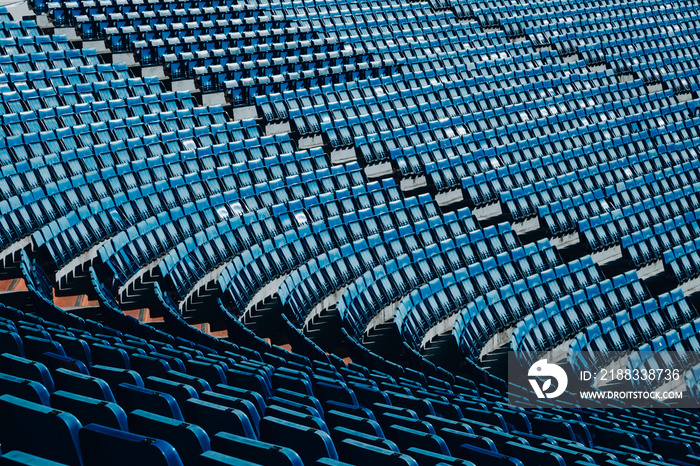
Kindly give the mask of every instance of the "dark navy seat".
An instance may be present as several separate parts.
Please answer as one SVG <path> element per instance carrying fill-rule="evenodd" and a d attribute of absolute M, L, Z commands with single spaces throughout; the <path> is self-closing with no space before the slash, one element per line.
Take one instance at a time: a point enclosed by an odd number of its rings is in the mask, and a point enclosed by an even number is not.
<path fill-rule="evenodd" d="M 5 422 L 0 423 L 0 441 L 5 451 L 18 450 L 44 458 L 71 465 L 80 465 L 82 461 L 79 439 L 78 435 L 82 425 L 74 415 L 15 397 L 11 395 L 0 395 L 0 414 Z"/>
<path fill-rule="evenodd" d="M 235 456 L 245 460 L 256 461 L 265 464 L 273 464 L 283 466 L 299 466 L 303 464 L 298 454 L 293 450 L 289 448 L 276 446 L 268 443 L 239 436 L 225 432 L 221 432 L 212 437 L 212 449 L 218 452 Z"/>
<path fill-rule="evenodd" d="M 203 429 L 198 426 L 142 410 L 133 410 L 129 415 L 129 431 L 133 433 L 164 440 L 170 444 L 177 450 L 183 465 L 196 465 L 198 456 L 210 449 L 210 439 Z"/>
<path fill-rule="evenodd" d="M 181 466 L 182 463 L 175 449 L 168 443 L 162 440 L 129 433 L 95 424 L 90 424 L 80 429 L 80 442 L 84 465 L 120 465 L 124 464 L 147 465 Z"/>
<path fill-rule="evenodd" d="M 120 406 L 114 403 L 109 403 L 102 400 L 88 397 L 61 390 L 58 390 L 51 395 L 51 407 L 74 414 L 83 425 L 94 423 L 120 430 L 128 431 L 127 418 L 126 414 Z"/>

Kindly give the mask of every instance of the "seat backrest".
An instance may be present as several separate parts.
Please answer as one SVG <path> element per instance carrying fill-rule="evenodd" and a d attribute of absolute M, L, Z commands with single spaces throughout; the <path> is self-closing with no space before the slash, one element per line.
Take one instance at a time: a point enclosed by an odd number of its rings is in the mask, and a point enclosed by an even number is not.
<path fill-rule="evenodd" d="M 229 455 L 233 455 L 245 460 L 258 462 L 264 464 L 272 464 L 282 466 L 302 466 L 302 461 L 298 454 L 292 449 L 275 445 L 257 440 L 253 440 L 226 432 L 221 432 L 212 437 L 212 446 L 213 450 Z"/>
<path fill-rule="evenodd" d="M 413 446 L 425 450 L 444 455 L 450 455 L 450 451 L 445 442 L 440 436 L 423 432 L 402 426 L 394 425 L 390 425 L 386 431 L 387 437 L 395 442 L 403 452 Z"/>
<path fill-rule="evenodd" d="M 263 466 L 259 463 L 255 463 L 214 451 L 208 451 L 199 456 L 197 463 L 197 466 Z"/>
<path fill-rule="evenodd" d="M 129 415 L 129 430 L 133 433 L 150 437 L 159 438 L 171 444 L 177 451 L 184 465 L 194 465 L 199 455 L 210 449 L 210 438 L 201 427 L 142 410 L 134 410 Z"/>
<path fill-rule="evenodd" d="M 122 408 L 115 403 L 106 402 L 100 399 L 92 398 L 62 390 L 58 390 L 51 395 L 51 407 L 69 412 L 75 415 L 83 425 L 95 423 L 116 429 L 127 431 L 128 429 L 126 414 Z"/>
<path fill-rule="evenodd" d="M 23 399 L 47 406 L 50 406 L 49 401 L 49 394 L 45 387 L 38 382 L 3 373 L 0 373 L 0 393 L 13 395 Z"/>
<path fill-rule="evenodd" d="M 0 355 L 0 371 L 41 383 L 51 394 L 54 390 L 54 382 L 48 370 L 44 364 L 7 353 L 4 353 Z"/>
<path fill-rule="evenodd" d="M 15 332 L 4 329 L 0 329 L 0 352 L 7 353 L 23 357 L 24 353 L 23 343 L 19 335 Z"/>
<path fill-rule="evenodd" d="M 115 402 L 115 398 L 109 385 L 103 380 L 99 378 L 72 371 L 64 368 L 60 368 L 55 370 L 53 374 L 56 384 L 57 390 L 63 390 L 102 400 L 109 402 Z"/>
<path fill-rule="evenodd" d="M 255 431 L 250 421 L 244 412 L 238 409 L 223 406 L 219 404 L 192 398 L 187 400 L 184 409 L 186 420 L 203 428 L 211 437 L 217 433 L 223 431 L 229 432 L 252 439 L 256 438 Z"/>
<path fill-rule="evenodd" d="M 343 458 L 353 464 L 380 464 L 384 466 L 418 466 L 418 463 L 410 456 L 364 443 L 353 439 L 348 438 L 342 441 L 339 446 Z"/>
<path fill-rule="evenodd" d="M 94 424 L 90 424 L 80 429 L 79 436 L 84 466 L 115 466 L 128 464 L 135 466 L 183 466 L 180 458 L 173 446 L 166 441 L 126 432 Z"/>
<path fill-rule="evenodd" d="M 324 457 L 328 457 L 334 459 L 338 458 L 336 450 L 330 436 L 325 432 L 321 430 L 307 427 L 271 416 L 265 416 L 260 423 L 261 440 L 295 449 L 305 464 L 311 464 L 318 459 Z"/>
<path fill-rule="evenodd" d="M 255 405 L 251 401 L 241 398 L 217 393 L 210 391 L 205 391 L 200 394 L 200 399 L 206 401 L 228 407 L 241 410 L 248 418 L 256 433 L 259 433 L 259 427 L 260 415 Z"/>
<path fill-rule="evenodd" d="M 126 383 L 121 383 L 116 388 L 115 394 L 120 405 L 128 412 L 137 409 L 143 409 L 151 412 L 182 421 L 184 420 L 182 413 L 178 404 L 172 395 Z"/>
<path fill-rule="evenodd" d="M 71 414 L 9 395 L 1 395 L 0 400 L 0 418 L 4 421 L 0 422 L 0 443 L 5 451 L 19 450 L 57 462 L 74 465 L 81 465 L 81 455 L 79 446 L 78 435 L 81 425 L 77 418 Z"/>

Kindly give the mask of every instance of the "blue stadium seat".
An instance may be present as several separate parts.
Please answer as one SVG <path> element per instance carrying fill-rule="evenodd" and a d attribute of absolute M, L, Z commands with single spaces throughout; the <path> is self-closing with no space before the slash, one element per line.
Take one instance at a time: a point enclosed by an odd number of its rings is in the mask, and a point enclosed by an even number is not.
<path fill-rule="evenodd" d="M 272 416 L 261 419 L 260 425 L 261 440 L 292 448 L 297 447 L 297 452 L 304 463 L 308 462 L 311 463 L 320 458 L 327 457 L 333 459 L 338 459 L 337 453 L 334 445 L 329 435 L 325 432 L 317 429 L 305 427 L 295 423 L 286 421 Z M 304 446 L 299 448 L 300 444 Z"/>
<path fill-rule="evenodd" d="M 360 464 L 380 462 L 392 465 L 409 465 L 411 466 L 419 464 L 413 458 L 405 454 L 398 453 L 393 451 L 377 447 L 352 439 L 345 439 L 340 443 L 341 457 L 353 464 Z"/>
<path fill-rule="evenodd" d="M 288 448 L 275 446 L 271 444 L 235 435 L 225 432 L 221 432 L 212 437 L 212 447 L 215 451 L 234 456 L 250 461 L 257 461 L 264 464 L 276 464 L 294 466 L 302 464 L 300 457 L 294 450 Z"/>
<path fill-rule="evenodd" d="M 61 390 L 58 390 L 51 395 L 51 407 L 74 414 L 83 425 L 94 423 L 115 429 L 126 431 L 128 430 L 126 413 L 120 406 L 114 403 L 109 403 L 99 399 L 91 398 Z"/>
<path fill-rule="evenodd" d="M 203 429 L 198 426 L 149 412 L 141 410 L 134 410 L 129 415 L 129 422 L 130 432 L 149 437 L 163 439 L 174 447 L 179 455 L 183 465 L 192 465 L 196 464 L 198 456 L 210 449 L 210 439 Z"/>
<path fill-rule="evenodd" d="M 207 433 L 211 437 L 220 432 L 226 432 L 252 439 L 256 439 L 256 434 L 251 422 L 243 411 L 207 401 L 192 398 L 187 400 L 184 409 L 186 420 L 203 428 Z"/>
<path fill-rule="evenodd" d="M 12 423 L 3 423 L 0 440 L 7 451 L 18 450 L 61 463 L 70 464 L 81 464 L 82 458 L 78 436 L 82 425 L 72 414 L 57 410 L 9 395 L 1 395 L 0 400 L 0 410 L 4 418 Z"/>
<path fill-rule="evenodd" d="M 17 465 L 26 465 L 49 466 L 57 466 L 66 463 L 60 463 L 27 453 L 17 450 L 12 450 L 0 456 L 0 464 L 8 466 Z"/>
<path fill-rule="evenodd" d="M 90 424 L 80 429 L 80 441 L 83 460 L 83 464 L 122 464 L 126 462 L 138 464 L 183 465 L 175 449 L 168 443 L 162 440 L 125 432 L 95 424 Z"/>

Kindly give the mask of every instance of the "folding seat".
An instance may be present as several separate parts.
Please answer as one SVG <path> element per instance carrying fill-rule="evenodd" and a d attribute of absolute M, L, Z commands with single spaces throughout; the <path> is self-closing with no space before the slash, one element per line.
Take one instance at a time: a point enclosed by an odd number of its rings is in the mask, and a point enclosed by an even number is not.
<path fill-rule="evenodd" d="M 473 463 L 464 459 L 455 458 L 451 456 L 437 453 L 416 447 L 410 447 L 405 452 L 420 464 L 435 466 L 440 465 L 473 465 Z"/>
<path fill-rule="evenodd" d="M 354 392 L 359 402 L 362 406 L 370 406 L 376 403 L 390 404 L 390 401 L 387 395 L 375 388 L 355 383 L 348 381 L 348 385 Z"/>
<path fill-rule="evenodd" d="M 139 374 L 153 376 L 162 376 L 172 369 L 165 359 L 139 354 L 132 354 L 130 357 L 130 362 L 133 367 Z"/>
<path fill-rule="evenodd" d="M 533 462 L 537 464 L 557 466 L 565 466 L 566 464 L 563 458 L 558 453 L 527 445 L 525 445 L 515 442 L 508 442 L 509 449 L 507 453 L 515 457 L 528 464 Z"/>
<path fill-rule="evenodd" d="M 66 369 L 88 375 L 89 373 L 87 366 L 80 360 L 67 357 L 63 355 L 50 352 L 42 353 L 40 360 L 52 373 L 58 369 Z"/>
<path fill-rule="evenodd" d="M 412 447 L 415 447 L 435 453 L 450 456 L 450 451 L 442 438 L 434 434 L 430 434 L 407 427 L 395 425 L 390 425 L 386 432 L 389 439 L 394 441 L 401 450 L 405 451 Z"/>
<path fill-rule="evenodd" d="M 261 439 L 279 445 L 291 448 L 295 448 L 297 453 L 305 464 L 311 464 L 319 458 L 327 457 L 333 459 L 338 459 L 335 447 L 330 437 L 326 432 L 316 429 L 306 427 L 271 416 L 265 416 L 260 423 Z"/>
<path fill-rule="evenodd" d="M 267 400 L 267 407 L 275 404 L 281 407 L 291 409 L 297 412 L 304 413 L 308 416 L 317 417 L 323 420 L 325 415 L 324 411 L 321 406 L 319 401 L 314 397 L 303 395 L 296 396 L 292 393 L 279 393 L 284 389 L 278 389 L 276 396 L 272 397 Z"/>
<path fill-rule="evenodd" d="M 54 389 L 54 383 L 50 373 L 44 364 L 7 353 L 0 354 L 0 369 L 3 373 L 15 375 L 15 376 L 35 381 L 43 385 L 49 393 L 53 393 Z"/>
<path fill-rule="evenodd" d="M 391 450 L 382 448 L 349 438 L 347 438 L 340 443 L 340 448 L 341 458 L 354 464 L 375 464 L 378 462 L 389 465 L 417 465 L 414 459 L 407 455 L 398 453 Z"/>
<path fill-rule="evenodd" d="M 159 439 L 151 439 L 140 435 L 124 432 L 95 424 L 90 424 L 80 430 L 80 442 L 84 465 L 117 465 L 127 463 L 137 465 L 145 465 L 149 464 L 174 466 L 183 465 L 176 451 L 169 443 Z"/>
<path fill-rule="evenodd" d="M 226 383 L 226 376 L 223 368 L 218 364 L 212 364 L 200 361 L 190 360 L 184 362 L 187 369 L 187 373 L 194 376 L 202 378 L 208 381 L 211 386 L 221 383 Z"/>
<path fill-rule="evenodd" d="M 210 440 L 206 433 L 199 426 L 183 422 L 141 410 L 135 410 L 130 413 L 129 418 L 130 431 L 137 434 L 164 440 L 175 447 L 184 465 L 194 465 L 199 455 L 210 449 Z"/>
<path fill-rule="evenodd" d="M 359 406 L 354 393 L 345 386 L 340 386 L 335 384 L 323 382 L 318 382 L 314 384 L 314 391 L 322 403 L 324 403 L 332 400 L 348 404 L 354 406 Z"/>
<path fill-rule="evenodd" d="M 469 423 L 474 421 L 464 421 L 449 423 L 436 423 L 434 419 L 428 419 L 437 426 L 442 426 L 438 428 L 437 433 L 444 441 L 449 449 L 457 451 L 460 445 L 468 444 L 496 452 L 497 450 L 495 445 L 491 439 L 483 435 L 475 434 Z"/>
<path fill-rule="evenodd" d="M 427 415 L 435 415 L 435 411 L 430 401 L 399 393 L 393 392 L 388 392 L 391 401 L 391 405 L 412 410 L 421 418 Z"/>
<path fill-rule="evenodd" d="M 131 411 L 135 409 L 142 409 L 178 420 L 183 420 L 182 412 L 176 400 L 170 395 L 128 383 L 120 383 L 116 388 L 116 397 L 120 404 L 127 411 Z"/>
<path fill-rule="evenodd" d="M 188 399 L 184 407 L 185 417 L 187 421 L 200 426 L 208 433 L 210 437 L 222 431 L 244 436 L 251 439 L 256 438 L 255 432 L 250 421 L 244 412 L 237 409 L 224 406 L 214 403 L 196 399 Z"/>
<path fill-rule="evenodd" d="M 5 422 L 0 425 L 0 440 L 5 451 L 18 450 L 34 455 L 61 463 L 70 464 L 82 464 L 78 440 L 78 433 L 81 427 L 80 422 L 71 414 L 5 394 L 0 397 L 0 413 Z"/>
<path fill-rule="evenodd" d="M 256 408 L 260 417 L 264 414 L 266 404 L 262 396 L 257 392 L 233 386 L 220 384 L 213 387 L 213 390 L 218 393 L 250 401 Z"/>
<path fill-rule="evenodd" d="M 18 377 L 8 374 L 0 373 L 0 391 L 4 394 L 12 395 L 22 399 L 46 406 L 50 406 L 49 401 L 49 394 L 45 387 L 39 382 Z"/>
<path fill-rule="evenodd" d="M 51 395 L 51 407 L 64 411 L 69 412 L 76 416 L 81 423 L 86 425 L 91 423 L 95 423 L 120 430 L 127 431 L 127 417 L 123 409 L 115 403 L 106 402 L 100 399 L 92 398 L 69 392 L 58 390 Z"/>
<path fill-rule="evenodd" d="M 320 430 L 329 433 L 328 429 L 324 421 L 320 418 L 318 414 L 314 414 L 312 409 L 301 406 L 296 407 L 292 405 L 286 406 L 271 404 L 266 408 L 265 415 L 268 416 L 272 416 L 285 421 L 291 422 L 311 428 Z M 294 408 L 300 408 L 298 410 Z"/>
<path fill-rule="evenodd" d="M 94 363 L 100 365 L 123 369 L 130 369 L 129 355 L 122 349 L 102 344 L 97 343 L 92 345 L 91 346 L 91 353 Z"/>
<path fill-rule="evenodd" d="M 65 356 L 65 352 L 60 344 L 54 341 L 42 338 L 39 338 L 32 335 L 25 335 L 23 339 L 25 352 L 28 357 L 35 360 L 41 360 L 43 354 L 48 352 Z"/>
<path fill-rule="evenodd" d="M 109 402 L 115 402 L 113 394 L 109 386 L 104 380 L 91 376 L 65 369 L 60 368 L 53 371 L 53 376 L 56 382 L 56 389 L 63 390 L 89 397 L 95 398 Z"/>
<path fill-rule="evenodd" d="M 201 400 L 239 410 L 243 412 L 249 420 L 257 435 L 259 426 L 260 416 L 256 406 L 249 400 L 208 391 L 206 391 L 201 393 L 199 397 Z"/>
<path fill-rule="evenodd" d="M 428 422 L 423 421 L 416 418 L 410 417 L 410 413 L 416 414 L 409 410 L 403 410 L 407 415 L 398 414 L 402 410 L 393 410 L 394 412 L 387 411 L 381 412 L 376 412 L 377 419 L 383 430 L 385 430 L 392 425 L 396 425 L 406 427 L 429 434 L 435 434 L 435 431 L 432 425 Z"/>
<path fill-rule="evenodd" d="M 5 353 L 21 357 L 24 357 L 24 349 L 22 340 L 16 332 L 0 329 L 0 354 Z"/>
<path fill-rule="evenodd" d="M 310 395 L 313 393 L 311 383 L 306 374 L 304 373 L 284 372 L 285 368 L 281 368 L 273 374 L 272 382 L 275 388 L 284 388 L 293 391 Z"/>
<path fill-rule="evenodd" d="M 0 456 L 0 465 L 5 466 L 27 465 L 42 466 L 55 466 L 61 463 L 59 463 L 34 455 L 17 450 L 13 450 Z"/>
<path fill-rule="evenodd" d="M 332 429 L 336 427 L 343 427 L 369 435 L 384 438 L 384 435 L 381 428 L 377 422 L 373 420 L 338 411 L 339 410 L 329 410 L 326 414 L 326 420 L 328 427 Z"/>
<path fill-rule="evenodd" d="M 524 463 L 517 459 L 512 457 L 466 444 L 460 447 L 457 457 L 461 457 L 468 458 L 476 464 L 481 464 L 508 465 L 523 465 Z"/>
<path fill-rule="evenodd" d="M 231 455 L 247 461 L 254 461 L 264 464 L 272 464 L 284 466 L 300 466 L 302 463 L 298 454 L 292 449 L 242 437 L 225 432 L 221 432 L 212 437 L 212 448 L 216 451 L 227 455 Z"/>

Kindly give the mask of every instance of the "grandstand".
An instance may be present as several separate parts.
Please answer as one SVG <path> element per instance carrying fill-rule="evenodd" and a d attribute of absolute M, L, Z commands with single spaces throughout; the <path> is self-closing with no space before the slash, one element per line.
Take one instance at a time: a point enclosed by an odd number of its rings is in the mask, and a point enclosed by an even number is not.
<path fill-rule="evenodd" d="M 611 465 L 700 465 L 700 413 L 684 407 L 700 401 L 700 114 L 700 42 L 697 1 L 625 0 L 388 0 L 380 2 L 321 0 L 29 0 L 28 8 L 0 8 L 0 465 L 328 465 Z M 619 368 L 635 371 L 673 370 L 686 405 L 656 402 L 641 407 L 617 401 L 580 408 L 571 390 L 559 399 L 530 404 L 529 386 L 509 382 L 509 366 L 527 371 L 545 357 L 574 372 Z M 635 391 L 667 388 L 659 379 L 634 382 Z"/>

